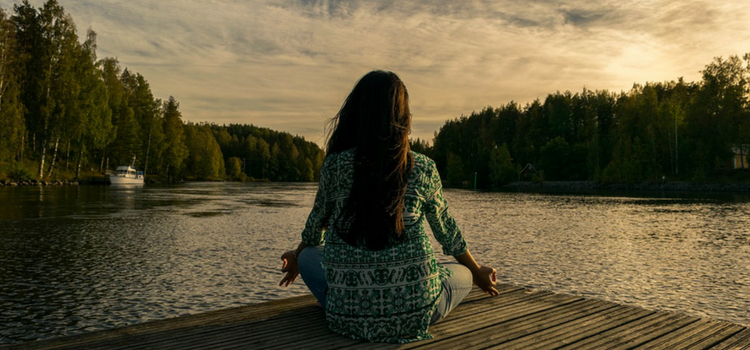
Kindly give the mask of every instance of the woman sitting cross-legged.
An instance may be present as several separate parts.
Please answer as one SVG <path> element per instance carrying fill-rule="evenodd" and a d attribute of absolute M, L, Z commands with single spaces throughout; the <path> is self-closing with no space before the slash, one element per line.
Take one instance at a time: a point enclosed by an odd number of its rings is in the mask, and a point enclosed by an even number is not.
<path fill-rule="evenodd" d="M 497 295 L 495 269 L 481 265 L 474 260 L 458 227 L 448 212 L 435 162 L 424 155 L 409 150 L 410 116 L 407 89 L 393 72 L 373 71 L 361 78 L 331 122 L 327 144 L 327 154 L 322 168 L 315 202 L 302 233 L 302 240 L 296 249 L 282 254 L 284 276 L 280 284 L 288 286 L 300 273 L 308 287 L 324 308 L 329 327 L 334 331 L 353 338 L 379 342 L 405 343 L 430 338 L 428 327 L 442 319 L 468 295 L 473 283 L 490 295 Z M 423 224 L 426 218 L 444 253 L 455 257 L 458 263 L 438 264 Z"/>

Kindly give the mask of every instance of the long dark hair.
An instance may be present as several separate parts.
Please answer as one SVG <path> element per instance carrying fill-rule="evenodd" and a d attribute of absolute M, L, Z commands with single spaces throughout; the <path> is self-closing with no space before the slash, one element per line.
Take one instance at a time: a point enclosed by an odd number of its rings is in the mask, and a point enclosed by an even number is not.
<path fill-rule="evenodd" d="M 409 138 L 411 118 L 406 87 L 395 73 L 383 71 L 372 71 L 361 78 L 346 99 L 337 115 L 329 121 L 329 134 L 326 151 L 328 155 L 355 148 L 355 154 L 353 187 L 343 212 L 334 222 L 337 234 L 348 244 L 372 250 L 382 250 L 401 238 L 404 230 L 403 211 L 408 174 L 413 166 L 413 158 L 410 153 Z"/>

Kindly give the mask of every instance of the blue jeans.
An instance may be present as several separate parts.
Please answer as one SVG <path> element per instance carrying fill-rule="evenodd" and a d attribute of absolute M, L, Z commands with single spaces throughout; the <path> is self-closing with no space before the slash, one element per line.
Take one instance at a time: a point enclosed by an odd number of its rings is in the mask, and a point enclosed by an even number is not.
<path fill-rule="evenodd" d="M 431 324 L 435 324 L 447 316 L 450 311 L 460 304 L 461 301 L 468 295 L 472 288 L 473 278 L 469 269 L 464 266 L 457 263 L 440 264 L 453 272 L 453 276 L 442 282 L 442 294 L 435 312 L 431 320 Z M 306 247 L 299 255 L 298 260 L 299 271 L 305 283 L 312 293 L 325 309 L 326 299 L 327 283 L 322 265 L 324 246 Z"/>

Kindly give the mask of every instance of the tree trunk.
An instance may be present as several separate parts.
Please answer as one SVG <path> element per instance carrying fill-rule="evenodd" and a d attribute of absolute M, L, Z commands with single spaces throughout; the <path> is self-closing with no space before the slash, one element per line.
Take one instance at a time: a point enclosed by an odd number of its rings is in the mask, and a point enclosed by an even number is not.
<path fill-rule="evenodd" d="M 46 151 L 45 147 L 42 147 L 42 149 L 40 153 L 40 162 L 38 176 L 39 180 L 42 180 L 44 175 L 44 169 L 45 155 Z"/>
<path fill-rule="evenodd" d="M 0 112 L 2 107 L 2 100 L 7 86 L 5 80 L 5 69 L 8 64 L 7 53 L 10 45 L 5 44 L 1 46 L 3 49 L 0 58 Z M 4 31 L 4 36 L 2 42 L 7 44 L 8 37 L 10 33 L 8 31 Z"/>
<path fill-rule="evenodd" d="M 57 156 L 59 141 L 59 136 L 57 136 L 56 139 L 54 147 L 53 155 L 48 172 L 48 176 L 52 176 L 52 174 L 54 170 L 55 165 Z"/>
<path fill-rule="evenodd" d="M 668 137 L 667 137 L 669 149 L 670 159 L 670 169 L 674 174 L 675 167 L 674 158 L 674 154 L 672 149 L 671 132 L 669 128 L 667 128 Z"/>
<path fill-rule="evenodd" d="M 65 167 L 66 172 L 69 168 L 69 164 L 70 152 L 71 143 L 72 142 L 68 141 L 66 154 Z"/>
<path fill-rule="evenodd" d="M 147 169 L 149 158 L 150 144 L 152 132 L 153 131 L 149 130 L 149 134 L 147 144 L 147 150 L 145 160 L 143 173 L 145 179 L 145 177 L 147 173 Z"/>
<path fill-rule="evenodd" d="M 79 152 L 77 163 L 75 179 L 78 180 L 80 176 L 80 172 L 82 164 L 82 155 L 84 151 L 85 148 L 83 146 L 82 148 Z"/>
<path fill-rule="evenodd" d="M 46 148 L 49 136 L 48 132 L 49 128 L 49 120 L 50 116 L 47 111 L 44 116 L 44 128 L 42 142 L 39 173 L 39 178 L 41 181 L 44 177 L 44 167 Z M 46 100 L 44 101 L 49 107 L 49 103 L 51 88 L 51 82 L 47 80 L 46 85 Z M 52 65 L 55 60 L 54 53 L 50 59 L 48 70 L 47 79 L 51 79 L 52 73 Z"/>
<path fill-rule="evenodd" d="M 39 167 L 38 176 L 39 180 L 42 180 L 44 177 L 44 168 L 46 149 L 46 142 L 42 142 L 42 145 L 40 153 L 40 163 Z"/>
<path fill-rule="evenodd" d="M 23 160 L 23 156 L 25 147 L 25 139 L 26 133 L 23 133 L 22 137 L 21 138 L 20 153 L 17 160 L 19 162 Z"/>
<path fill-rule="evenodd" d="M 100 173 L 104 173 L 104 167 L 105 157 L 104 152 L 101 157 L 99 172 Z"/>

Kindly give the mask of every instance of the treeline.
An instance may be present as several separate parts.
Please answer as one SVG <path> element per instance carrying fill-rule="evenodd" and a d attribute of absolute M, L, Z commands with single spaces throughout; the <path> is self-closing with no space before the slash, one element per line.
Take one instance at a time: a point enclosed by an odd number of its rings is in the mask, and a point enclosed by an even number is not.
<path fill-rule="evenodd" d="M 476 179 L 478 187 L 488 188 L 519 180 L 580 180 L 627 183 L 669 180 L 702 181 L 720 181 L 747 178 L 747 172 L 733 169 L 747 167 L 746 158 L 750 141 L 750 106 L 749 102 L 750 54 L 741 58 L 734 55 L 727 59 L 717 58 L 704 68 L 701 82 L 691 83 L 682 80 L 636 85 L 628 92 L 612 93 L 605 90 L 556 93 L 522 106 L 513 101 L 496 108 L 488 107 L 478 112 L 446 122 L 436 134 L 432 147 L 417 139 L 412 145 L 433 157 L 444 179 L 452 186 L 469 186 Z M 732 164 L 739 158 L 740 165 Z"/>
<path fill-rule="evenodd" d="M 122 68 L 116 58 L 96 59 L 96 33 L 89 29 L 85 39 L 80 43 L 73 19 L 56 0 L 50 0 L 37 10 L 25 0 L 19 5 L 14 5 L 12 15 L 0 8 L 0 178 L 31 179 L 81 178 L 81 172 L 102 173 L 119 165 L 135 164 L 138 169 L 165 179 L 232 180 L 265 179 L 276 181 L 312 181 L 320 169 L 324 153 L 317 145 L 292 135 L 250 125 L 217 125 L 184 123 L 177 101 L 171 96 L 165 101 L 154 98 L 147 80 L 141 75 Z"/>

